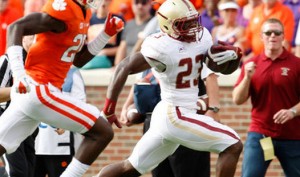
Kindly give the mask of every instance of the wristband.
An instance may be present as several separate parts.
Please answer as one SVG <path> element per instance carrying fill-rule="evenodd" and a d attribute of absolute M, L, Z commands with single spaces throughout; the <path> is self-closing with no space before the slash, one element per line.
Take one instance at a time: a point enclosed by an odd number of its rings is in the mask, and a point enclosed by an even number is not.
<path fill-rule="evenodd" d="M 214 112 L 214 113 L 218 113 L 220 109 L 220 108 L 215 106 L 213 107 L 208 107 L 208 110 L 210 110 Z"/>
<path fill-rule="evenodd" d="M 294 108 L 290 108 L 292 109 L 288 109 L 293 113 L 293 115 L 295 118 L 297 114 L 297 110 Z"/>
<path fill-rule="evenodd" d="M 23 54 L 23 47 L 18 45 L 14 45 L 16 46 L 10 46 L 7 50 L 8 60 L 10 64 L 13 75 L 13 77 L 18 78 L 21 76 L 26 74 L 24 67 Z"/>
<path fill-rule="evenodd" d="M 106 116 L 107 117 L 115 113 L 116 101 L 111 100 L 107 98 L 106 97 L 105 104 L 103 110 L 103 111 Z"/>
<path fill-rule="evenodd" d="M 103 48 L 107 43 L 110 38 L 109 34 L 108 36 L 104 31 L 101 31 L 94 40 L 88 43 L 87 46 L 89 52 L 93 55 L 97 55 Z"/>

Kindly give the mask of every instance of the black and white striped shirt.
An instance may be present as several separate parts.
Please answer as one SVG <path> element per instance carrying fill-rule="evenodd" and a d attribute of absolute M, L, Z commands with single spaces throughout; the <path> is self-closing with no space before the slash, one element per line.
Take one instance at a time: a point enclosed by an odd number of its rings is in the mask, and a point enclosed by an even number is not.
<path fill-rule="evenodd" d="M 6 87 L 11 87 L 13 82 L 12 75 L 12 74 L 8 60 L 8 56 L 5 54 L 0 57 L 0 86 L 1 88 Z M 5 110 L 8 106 L 9 104 L 9 100 L 8 102 L 4 102 L 0 103 L 1 111 Z"/>

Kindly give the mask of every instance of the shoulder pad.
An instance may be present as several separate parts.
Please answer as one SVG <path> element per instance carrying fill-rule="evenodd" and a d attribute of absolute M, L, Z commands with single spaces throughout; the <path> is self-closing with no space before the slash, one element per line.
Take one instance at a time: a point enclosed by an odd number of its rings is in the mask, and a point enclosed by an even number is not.
<path fill-rule="evenodd" d="M 155 33 L 155 34 L 148 36 L 144 41 L 141 48 L 141 53 L 145 56 L 147 57 L 156 59 L 164 55 L 166 46 L 167 46 L 165 41 L 163 40 L 162 40 L 165 36 L 165 34 L 163 33 Z"/>

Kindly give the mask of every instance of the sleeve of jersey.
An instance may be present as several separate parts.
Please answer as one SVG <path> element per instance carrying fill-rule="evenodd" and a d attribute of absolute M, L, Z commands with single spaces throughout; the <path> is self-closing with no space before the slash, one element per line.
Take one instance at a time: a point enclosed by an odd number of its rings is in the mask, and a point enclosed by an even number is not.
<path fill-rule="evenodd" d="M 211 35 L 209 31 L 207 30 L 209 29 L 203 28 L 203 36 L 201 40 L 201 42 L 203 42 L 207 48 L 208 50 L 213 44 L 213 40 Z"/>
<path fill-rule="evenodd" d="M 74 18 L 73 13 L 72 6 L 73 4 L 68 1 L 69 0 L 65 1 L 59 2 L 61 1 L 48 0 L 44 6 L 43 5 L 42 11 L 59 20 L 66 21 L 64 20 L 68 20 Z"/>
<path fill-rule="evenodd" d="M 205 63 L 203 63 L 203 67 L 201 73 L 201 79 L 204 80 L 211 74 L 213 73 L 217 75 L 218 76 L 220 75 L 217 73 L 215 73 L 207 67 Z"/>
<path fill-rule="evenodd" d="M 148 36 L 144 41 L 141 47 L 141 53 L 142 53 L 144 57 L 150 58 L 158 60 L 158 58 L 160 62 L 164 63 L 164 61 L 161 61 L 166 57 L 162 57 L 164 56 L 163 50 L 163 46 L 162 48 L 161 43 L 163 41 L 157 40 L 160 38 L 156 38 L 152 36 Z"/>

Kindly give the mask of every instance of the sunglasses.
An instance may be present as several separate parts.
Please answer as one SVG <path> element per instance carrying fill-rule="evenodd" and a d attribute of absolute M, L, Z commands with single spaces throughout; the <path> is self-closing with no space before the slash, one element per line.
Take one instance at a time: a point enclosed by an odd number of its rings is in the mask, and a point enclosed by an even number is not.
<path fill-rule="evenodd" d="M 282 31 L 274 30 L 269 30 L 271 31 L 266 31 L 262 33 L 266 35 L 267 36 L 271 36 L 274 32 L 275 36 L 279 36 L 284 33 Z"/>
<path fill-rule="evenodd" d="M 147 4 L 149 0 L 134 0 L 135 5 L 136 4 L 140 4 L 145 5 Z"/>

